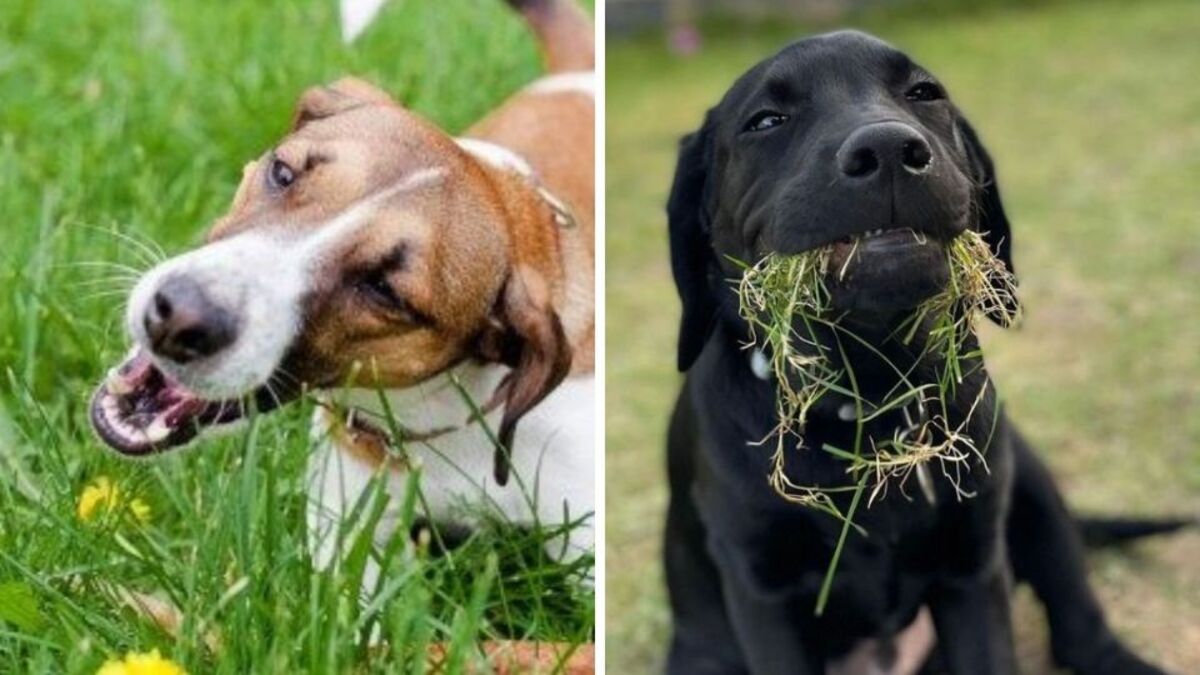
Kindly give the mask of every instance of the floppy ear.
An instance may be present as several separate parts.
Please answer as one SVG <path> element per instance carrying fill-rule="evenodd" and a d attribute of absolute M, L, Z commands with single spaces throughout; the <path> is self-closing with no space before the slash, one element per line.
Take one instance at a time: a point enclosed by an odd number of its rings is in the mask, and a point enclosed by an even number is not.
<path fill-rule="evenodd" d="M 302 94 L 297 104 L 292 123 L 292 131 L 297 130 L 312 121 L 322 119 L 363 105 L 394 104 L 393 99 L 380 89 L 360 79 L 352 77 L 344 77 L 328 85 L 311 87 Z"/>
<path fill-rule="evenodd" d="M 682 314 L 678 341 L 677 366 L 680 371 L 686 371 L 700 354 L 712 330 L 717 308 L 717 302 L 712 274 L 715 268 L 708 211 L 709 181 L 709 165 L 711 161 L 711 126 L 712 114 L 710 110 L 701 129 L 684 137 L 681 141 L 674 180 L 667 207 L 672 272 L 682 304 Z"/>
<path fill-rule="evenodd" d="M 549 289 L 539 273 L 519 266 L 509 277 L 497 303 L 491 323 L 480 336 L 477 348 L 479 355 L 486 360 L 503 363 L 512 368 L 498 386 L 484 410 L 504 406 L 497 437 L 500 445 L 495 451 L 494 473 L 497 484 L 506 485 L 510 469 L 510 456 L 516 426 L 521 417 L 541 401 L 565 378 L 571 368 L 572 352 L 557 313 L 551 305 Z"/>
<path fill-rule="evenodd" d="M 993 162 L 977 133 L 965 119 L 959 116 L 957 125 L 964 144 L 979 191 L 977 199 L 978 209 L 978 228 L 994 254 L 1015 277 L 1015 270 L 1012 259 L 1012 239 L 1011 228 L 1003 207 Z M 991 316 L 999 325 L 1008 325 L 1001 316 Z"/>

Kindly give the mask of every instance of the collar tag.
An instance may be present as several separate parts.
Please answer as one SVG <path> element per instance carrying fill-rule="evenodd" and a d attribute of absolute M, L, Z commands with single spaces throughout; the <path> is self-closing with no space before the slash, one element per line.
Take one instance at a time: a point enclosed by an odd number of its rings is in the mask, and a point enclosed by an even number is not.
<path fill-rule="evenodd" d="M 555 223 L 561 228 L 570 229 L 576 227 L 576 221 L 569 208 L 564 202 L 539 183 L 535 183 L 535 189 L 537 193 L 548 206 L 553 214 Z"/>
<path fill-rule="evenodd" d="M 752 373 L 760 380 L 767 381 L 771 379 L 771 370 L 769 361 L 763 351 L 758 348 L 754 348 L 751 352 L 749 362 Z"/>

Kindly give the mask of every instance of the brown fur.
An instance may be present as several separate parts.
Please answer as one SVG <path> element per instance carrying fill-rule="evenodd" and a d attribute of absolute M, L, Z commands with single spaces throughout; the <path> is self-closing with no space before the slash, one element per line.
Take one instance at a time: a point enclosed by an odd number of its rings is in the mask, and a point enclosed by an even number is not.
<path fill-rule="evenodd" d="M 564 314 L 564 326 L 573 347 L 572 374 L 591 372 L 594 366 L 592 348 L 594 327 L 593 300 L 594 274 L 594 103 L 590 97 L 580 93 L 565 92 L 553 94 L 520 93 L 468 130 L 465 136 L 486 140 L 511 150 L 529 162 L 543 185 L 571 207 L 576 224 L 574 228 L 545 231 L 539 217 L 518 218 L 514 240 L 540 240 L 540 245 L 518 253 L 545 276 L 557 293 L 556 303 Z M 528 206 L 543 211 L 545 206 L 536 200 Z M 557 238 L 561 251 L 556 252 L 550 234 Z M 566 269 L 568 262 L 573 263 L 572 269 Z"/>
<path fill-rule="evenodd" d="M 364 199 L 422 170 L 441 169 L 444 178 L 387 200 L 371 217 L 370 222 L 326 253 L 318 273 L 319 286 L 307 300 L 302 334 L 283 365 L 288 375 L 310 388 L 348 384 L 399 389 L 419 383 L 464 360 L 502 362 L 514 368 L 496 392 L 494 401 L 505 405 L 499 438 L 508 446 L 517 420 L 570 373 L 590 373 L 594 363 L 594 101 L 580 92 L 520 92 L 466 133 L 514 151 L 534 168 L 534 179 L 488 164 L 463 151 L 451 137 L 364 81 L 349 78 L 304 92 L 296 108 L 291 132 L 270 152 L 246 167 L 230 212 L 210 230 L 210 242 L 258 227 L 281 225 L 298 235 L 313 231 Z M 577 8 L 537 2 L 539 8 L 526 10 L 544 44 L 552 68 L 591 65 L 566 54 L 567 38 L 591 41 L 590 24 Z M 397 310 L 362 290 L 362 281 L 383 279 L 407 307 Z M 269 187 L 266 175 L 276 160 L 285 162 L 299 177 L 285 192 Z M 573 225 L 564 228 L 537 189 L 541 185 L 570 209 Z M 586 35 L 579 34 L 579 16 L 586 23 Z"/>
<path fill-rule="evenodd" d="M 565 0 L 509 0 L 509 4 L 520 11 L 537 35 L 548 72 L 582 71 L 594 69 L 594 38 L 590 20 L 584 11 L 573 2 Z"/>

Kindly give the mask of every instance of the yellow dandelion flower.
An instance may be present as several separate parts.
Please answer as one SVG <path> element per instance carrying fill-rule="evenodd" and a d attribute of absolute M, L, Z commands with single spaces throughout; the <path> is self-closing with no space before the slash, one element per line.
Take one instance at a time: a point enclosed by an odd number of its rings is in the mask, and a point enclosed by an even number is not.
<path fill-rule="evenodd" d="M 148 653 L 128 653 L 123 660 L 109 660 L 97 671 L 96 675 L 186 675 L 186 671 L 182 667 L 170 660 L 163 658 L 158 650 L 154 649 Z"/>
<path fill-rule="evenodd" d="M 135 497 L 128 503 L 129 511 L 139 523 L 145 523 L 149 520 L 151 513 L 149 505 L 141 499 Z"/>
<path fill-rule="evenodd" d="M 110 513 L 120 508 L 127 508 L 134 518 L 140 522 L 144 523 L 148 521 L 150 516 L 150 507 L 145 501 L 136 497 L 126 500 L 121 491 L 107 476 L 99 476 L 83 490 L 78 502 L 77 512 L 79 519 L 85 522 L 93 521 L 98 515 Z"/>
<path fill-rule="evenodd" d="M 97 514 L 97 510 L 103 506 L 106 511 L 111 510 L 117 495 L 117 490 L 108 477 L 100 476 L 83 490 L 78 503 L 78 517 L 84 521 L 91 521 Z"/>

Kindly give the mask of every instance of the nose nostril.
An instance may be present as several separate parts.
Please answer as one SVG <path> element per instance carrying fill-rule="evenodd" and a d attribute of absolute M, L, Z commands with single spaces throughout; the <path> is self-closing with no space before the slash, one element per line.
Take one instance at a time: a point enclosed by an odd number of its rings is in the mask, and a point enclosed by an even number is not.
<path fill-rule="evenodd" d="M 172 312 L 172 305 L 170 301 L 161 291 L 154 295 L 153 301 L 156 317 L 159 321 L 164 321 L 170 319 Z"/>
<path fill-rule="evenodd" d="M 202 327 L 196 326 L 181 330 L 173 336 L 173 342 L 176 349 L 177 355 L 186 355 L 190 357 L 195 357 L 208 355 L 214 352 L 212 335 Z"/>
<path fill-rule="evenodd" d="M 852 177 L 864 177 L 873 174 L 879 167 L 878 156 L 872 148 L 866 147 L 861 147 L 847 154 L 842 164 L 842 170 L 845 175 Z"/>
<path fill-rule="evenodd" d="M 236 318 L 226 310 L 212 302 L 195 282 L 185 277 L 176 277 L 167 280 L 152 298 L 143 318 L 143 323 L 151 350 L 156 354 L 181 364 L 212 356 L 234 342 L 236 338 Z"/>
<path fill-rule="evenodd" d="M 931 150 L 927 143 L 921 140 L 911 140 L 904 143 L 902 147 L 902 161 L 905 167 L 912 171 L 920 172 L 926 170 L 932 162 L 932 155 Z"/>

